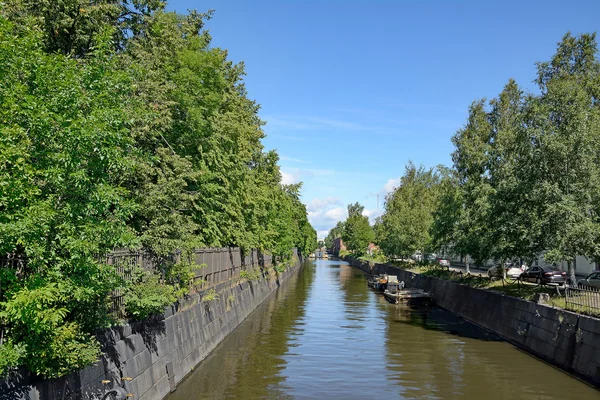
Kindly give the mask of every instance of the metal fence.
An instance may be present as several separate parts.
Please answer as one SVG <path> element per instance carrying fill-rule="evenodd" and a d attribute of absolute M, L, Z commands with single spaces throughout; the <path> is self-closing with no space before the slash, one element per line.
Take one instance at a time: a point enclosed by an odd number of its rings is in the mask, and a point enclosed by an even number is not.
<path fill-rule="evenodd" d="M 199 290 L 239 277 L 242 269 L 248 270 L 258 268 L 260 264 L 266 267 L 271 267 L 273 262 L 271 255 L 259 252 L 255 249 L 242 256 L 241 248 L 210 248 L 198 249 L 193 252 L 193 259 L 197 265 L 204 265 L 198 269 L 194 278 L 194 287 Z M 124 280 L 130 280 L 136 266 L 149 271 L 158 270 L 165 259 L 161 260 L 144 251 L 130 251 L 126 249 L 119 249 L 107 254 L 105 258 L 101 257 L 99 261 L 104 261 L 115 268 L 115 272 Z M 111 312 L 119 318 L 124 316 L 124 292 L 119 289 L 113 292 L 111 296 Z M 0 259 L 0 268 L 8 268 L 22 271 L 26 265 L 26 260 L 9 256 Z M 176 261 L 181 255 L 175 254 L 167 259 L 167 261 Z M 293 255 L 297 257 L 297 252 L 295 248 Z M 0 295 L 2 289 L 0 285 Z"/>
<path fill-rule="evenodd" d="M 592 312 L 596 313 L 600 312 L 600 291 L 597 289 L 589 287 L 582 287 L 576 288 L 567 286 L 565 289 L 565 299 L 567 308 L 572 309 L 577 311 Z"/>
<path fill-rule="evenodd" d="M 254 249 L 242 257 L 241 248 L 204 248 L 195 250 L 192 256 L 196 265 L 203 266 L 197 270 L 194 279 L 194 287 L 199 290 L 239 277 L 242 269 L 248 270 L 259 267 L 262 259 L 265 267 L 271 267 L 273 258 L 268 254 L 263 254 Z M 114 265 L 118 275 L 125 280 L 131 279 L 131 273 L 136 265 L 145 270 L 159 270 L 160 261 L 147 252 L 142 251 L 132 252 L 125 249 L 115 251 L 107 255 L 106 260 L 107 264 Z M 122 290 L 115 290 L 112 295 L 111 312 L 118 317 L 124 317 L 124 295 Z M 173 255 L 169 261 L 176 261 L 179 255 Z M 297 255 L 295 248 L 293 253 Z"/>

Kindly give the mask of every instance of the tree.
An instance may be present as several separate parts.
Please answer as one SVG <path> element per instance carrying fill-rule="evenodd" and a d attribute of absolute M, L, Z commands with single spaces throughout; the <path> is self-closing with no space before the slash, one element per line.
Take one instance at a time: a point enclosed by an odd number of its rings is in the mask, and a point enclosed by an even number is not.
<path fill-rule="evenodd" d="M 342 237 L 342 232 L 343 234 L 345 224 L 344 221 L 339 221 L 335 224 L 337 225 L 329 231 L 327 236 L 324 241 L 326 247 L 330 249 L 334 248 L 333 247 L 333 243 L 335 239 Z"/>
<path fill-rule="evenodd" d="M 434 169 L 427 169 L 422 166 L 418 168 L 410 161 L 405 168 L 405 174 L 401 177 L 399 186 L 386 197 L 385 211 L 377 225 L 378 244 L 387 256 L 401 256 L 408 257 L 416 251 L 423 251 L 429 249 L 431 244 L 430 230 L 433 222 L 433 216 L 437 202 L 439 177 Z"/>
<path fill-rule="evenodd" d="M 358 203 L 348 205 L 348 212 L 349 216 L 344 223 L 344 229 L 342 233 L 342 239 L 348 250 L 360 255 L 364 254 L 368 246 L 374 239 L 374 234 L 367 217 L 362 215 L 363 209 L 365 208 Z"/>
<path fill-rule="evenodd" d="M 476 263 L 482 263 L 491 256 L 493 244 L 490 233 L 493 228 L 489 225 L 490 217 L 490 196 L 493 191 L 490 182 L 489 168 L 490 138 L 491 130 L 489 120 L 485 108 L 485 99 L 473 103 L 470 107 L 468 121 L 465 127 L 457 132 L 452 139 L 456 149 L 452 156 L 462 199 L 462 209 L 457 217 L 457 221 L 453 242 L 454 251 L 466 257 L 466 270 L 469 272 L 470 263 L 469 256 L 473 257 Z"/>
<path fill-rule="evenodd" d="M 197 246 L 240 246 L 244 251 L 255 247 L 287 260 L 296 246 L 303 256 L 316 248 L 316 233 L 308 221 L 306 208 L 299 200 L 301 185 L 282 185 L 277 153 L 264 151 L 261 141 L 264 135 L 256 101 L 249 99 L 243 83 L 244 65 L 230 62 L 225 50 L 212 47 L 204 23 L 212 14 L 193 11 L 184 16 L 166 11 L 162 0 L 102 1 L 59 0 L 53 1 L 11 0 L 0 7 L 0 159 L 0 259 L 7 255 L 23 261 L 23 266 L 0 268 L 0 374 L 19 364 L 40 375 L 58 377 L 96 361 L 100 346 L 94 336 L 98 328 L 114 323 L 107 308 L 111 291 L 121 288 L 130 317 L 143 316 L 162 311 L 178 295 L 186 294 L 195 267 L 189 251 Z M 102 259 L 107 252 L 119 247 L 148 250 L 159 265 L 156 271 L 137 274 L 126 281 Z"/>
<path fill-rule="evenodd" d="M 598 105 L 600 90 L 600 64 L 596 57 L 598 51 L 595 34 L 585 34 L 576 38 L 567 33 L 559 44 L 557 51 L 550 61 L 538 64 L 538 82 L 542 95 L 533 100 L 532 108 L 535 116 L 529 123 L 536 136 L 537 161 L 539 169 L 537 189 L 534 194 L 544 216 L 540 230 L 544 233 L 543 244 L 548 251 L 545 256 L 549 262 L 567 261 L 570 283 L 576 285 L 575 269 L 573 261 L 578 254 L 594 258 L 598 256 L 600 237 L 599 213 L 600 187 L 599 155 L 597 150 L 600 144 L 600 117 Z"/>

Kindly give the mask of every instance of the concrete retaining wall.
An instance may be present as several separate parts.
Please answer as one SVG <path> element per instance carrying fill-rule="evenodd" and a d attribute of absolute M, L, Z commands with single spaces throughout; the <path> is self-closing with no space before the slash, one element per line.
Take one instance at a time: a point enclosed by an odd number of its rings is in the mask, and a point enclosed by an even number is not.
<path fill-rule="evenodd" d="M 212 287 L 218 294 L 218 300 L 200 301 L 207 290 L 196 295 L 179 305 L 179 311 L 170 306 L 163 315 L 138 323 L 133 323 L 103 331 L 101 337 L 104 354 L 97 364 L 61 379 L 37 381 L 25 372 L 15 373 L 0 382 L 0 400 L 12 400 L 99 399 L 108 388 L 122 386 L 138 400 L 161 400 L 201 361 L 261 303 L 271 294 L 291 275 L 299 271 L 302 262 L 297 261 L 295 265 L 277 276 L 270 268 L 271 274 L 256 281 L 240 281 L 236 278 Z M 103 379 L 111 382 L 102 383 Z"/>
<path fill-rule="evenodd" d="M 421 288 L 431 293 L 437 305 L 464 318 L 469 321 L 493 332 L 513 344 L 544 360 L 589 382 L 600 388 L 600 320 L 590 317 L 516 298 L 492 291 L 474 288 L 435 278 L 424 276 L 385 264 L 371 264 L 347 257 L 347 261 L 352 265 L 368 273 L 397 275 L 399 280 L 404 281 L 408 287 Z"/>

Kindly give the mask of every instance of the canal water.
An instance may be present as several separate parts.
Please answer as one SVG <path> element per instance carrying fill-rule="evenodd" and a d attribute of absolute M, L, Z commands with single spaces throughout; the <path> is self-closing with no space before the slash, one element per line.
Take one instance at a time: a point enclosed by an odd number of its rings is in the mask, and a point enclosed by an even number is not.
<path fill-rule="evenodd" d="M 254 312 L 203 361 L 167 400 L 212 399 L 469 399 L 477 400 L 558 399 L 600 399 L 600 392 L 556 369 L 518 350 L 494 336 L 439 308 L 421 310 L 392 305 L 368 287 L 363 273 L 341 261 L 316 260 L 307 262 L 303 270 L 292 278 Z"/>

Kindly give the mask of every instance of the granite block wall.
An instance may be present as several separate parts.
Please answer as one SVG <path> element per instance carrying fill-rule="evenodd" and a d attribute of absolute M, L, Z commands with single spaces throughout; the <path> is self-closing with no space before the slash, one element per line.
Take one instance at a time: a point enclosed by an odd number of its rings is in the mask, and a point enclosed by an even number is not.
<path fill-rule="evenodd" d="M 99 399 L 112 387 L 123 387 L 138 400 L 161 400 L 167 395 L 231 332 L 259 305 L 276 290 L 290 276 L 301 269 L 301 259 L 295 265 L 278 274 L 272 269 L 259 280 L 250 281 L 233 278 L 203 291 L 176 306 L 170 307 L 161 315 L 139 322 L 135 322 L 102 331 L 99 338 L 103 346 L 103 355 L 97 364 L 60 379 L 40 380 L 33 377 L 23 370 L 17 371 L 0 381 L 0 400 L 62 400 Z M 201 301 L 209 289 L 214 289 L 218 295 L 214 300 Z"/>

